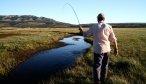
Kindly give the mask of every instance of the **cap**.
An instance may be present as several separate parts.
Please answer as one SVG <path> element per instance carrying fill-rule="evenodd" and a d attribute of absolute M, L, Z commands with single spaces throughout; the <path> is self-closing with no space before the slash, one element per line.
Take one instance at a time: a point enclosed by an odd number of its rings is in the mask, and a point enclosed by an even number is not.
<path fill-rule="evenodd" d="M 99 21 L 105 20 L 104 14 L 103 13 L 99 13 L 97 17 L 98 18 L 98 22 Z"/>
<path fill-rule="evenodd" d="M 98 16 L 99 17 L 104 17 L 104 14 L 103 13 L 99 13 Z"/>

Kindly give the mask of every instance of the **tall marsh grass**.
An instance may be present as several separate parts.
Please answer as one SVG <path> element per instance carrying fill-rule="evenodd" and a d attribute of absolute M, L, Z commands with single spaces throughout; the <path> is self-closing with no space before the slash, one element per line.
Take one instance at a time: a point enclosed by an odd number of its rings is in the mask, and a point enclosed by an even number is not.
<path fill-rule="evenodd" d="M 58 43 L 52 44 L 56 41 L 66 36 L 70 35 L 69 33 L 61 32 L 60 33 L 60 29 L 55 29 L 54 27 L 54 32 L 52 29 L 44 28 L 45 29 L 26 28 L 22 29 L 24 28 L 1 28 L 0 31 L 0 79 L 1 79 L 7 76 L 10 71 L 16 67 L 14 66 L 16 66 L 27 59 L 33 55 L 33 54 L 46 49 L 56 48 L 57 47 L 64 46 L 64 44 L 62 43 Z"/>
<path fill-rule="evenodd" d="M 117 57 L 113 55 L 113 51 L 111 51 L 110 61 L 109 66 L 109 70 L 108 79 L 105 84 L 146 84 L 146 72 L 145 74 L 146 68 L 146 28 L 115 28 L 114 31 L 118 40 L 119 54 L 119 56 Z M 0 38 L 0 78 L 3 78 L 6 74 L 8 72 L 15 66 L 19 63 L 30 57 L 28 56 L 32 54 L 28 52 L 37 52 L 37 51 L 52 47 L 53 49 L 54 45 L 48 45 L 48 41 L 49 42 L 55 41 L 57 38 L 61 38 L 73 32 L 77 32 L 76 29 L 55 29 L 55 31 L 52 27 L 51 29 L 45 29 L 40 31 L 39 29 L 20 29 L 14 30 L 16 29 L 2 30 L 1 29 L 0 34 L 6 34 L 4 33 L 11 34 L 20 34 L 18 35 L 14 35 L 10 37 Z M 93 48 L 91 47 L 87 54 L 83 55 L 79 58 L 77 58 L 77 61 L 70 67 L 62 72 L 59 72 L 53 75 L 47 80 L 42 80 L 44 84 L 89 84 L 93 83 L 93 74 L 92 70 L 93 66 Z M 62 45 L 63 44 L 57 44 L 58 47 Z"/>
<path fill-rule="evenodd" d="M 111 51 L 110 61 L 109 66 L 109 71 L 108 78 L 105 84 L 146 84 L 146 72 L 145 74 L 146 68 L 146 29 L 144 28 L 139 28 L 135 29 L 131 28 L 117 28 L 115 29 L 114 29 L 117 39 L 118 39 L 119 55 L 118 57 L 114 56 L 113 51 Z M 87 54 L 82 56 L 81 58 L 78 58 L 77 62 L 70 68 L 65 70 L 63 73 L 55 75 L 50 79 L 52 84 L 89 84 L 93 83 L 93 74 L 92 70 L 93 66 L 93 51 L 92 46 L 91 48 Z M 51 82 L 47 80 L 46 81 L 45 83 L 48 84 Z"/>

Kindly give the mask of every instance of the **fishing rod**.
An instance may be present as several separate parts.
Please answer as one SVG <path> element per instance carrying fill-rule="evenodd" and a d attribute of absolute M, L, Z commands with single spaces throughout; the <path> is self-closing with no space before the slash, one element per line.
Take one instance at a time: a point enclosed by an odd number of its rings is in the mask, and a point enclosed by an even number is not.
<path fill-rule="evenodd" d="M 75 15 L 78 22 L 79 26 L 81 26 L 80 23 L 79 19 L 76 12 L 71 4 L 67 3 L 63 6 L 65 6 L 68 5 L 73 11 Z"/>

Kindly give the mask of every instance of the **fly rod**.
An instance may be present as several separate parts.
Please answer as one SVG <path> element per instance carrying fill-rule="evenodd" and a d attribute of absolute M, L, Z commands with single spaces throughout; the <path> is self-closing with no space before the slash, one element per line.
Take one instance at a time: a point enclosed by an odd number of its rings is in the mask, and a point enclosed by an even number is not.
<path fill-rule="evenodd" d="M 80 22 L 76 12 L 72 5 L 68 3 L 64 4 L 67 5 L 73 10 L 73 11 L 75 15 L 79 25 L 80 27 Z"/>

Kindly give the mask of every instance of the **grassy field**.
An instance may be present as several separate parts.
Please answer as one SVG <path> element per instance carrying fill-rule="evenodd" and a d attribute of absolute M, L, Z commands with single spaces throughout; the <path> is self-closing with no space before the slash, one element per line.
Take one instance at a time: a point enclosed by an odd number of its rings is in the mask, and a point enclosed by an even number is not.
<path fill-rule="evenodd" d="M 119 56 L 117 57 L 113 55 L 113 51 L 111 51 L 111 55 L 110 59 L 108 81 L 107 79 L 106 84 L 146 84 L 146 72 L 145 74 L 146 68 L 146 29 L 142 28 L 138 29 L 140 28 L 135 29 L 129 28 L 130 29 L 126 28 L 122 29 L 123 28 L 116 28 L 114 30 L 118 40 L 119 54 Z M 81 58 L 78 58 L 77 62 L 70 68 L 65 70 L 63 73 L 59 73 L 54 76 L 52 76 L 52 78 L 48 80 L 45 80 L 45 84 L 84 84 L 88 84 L 93 83 L 93 75 L 92 71 L 93 59 L 93 51 L 92 46 L 88 53 Z"/>
<path fill-rule="evenodd" d="M 8 29 L 1 28 L 0 31 L 0 77 L 1 79 L 5 77 L 9 71 L 11 71 L 14 67 L 27 59 L 33 54 L 39 51 L 56 47 L 59 47 L 65 45 L 61 43 L 54 44 L 50 44 L 52 43 L 60 38 L 71 35 L 71 33 L 76 33 L 78 29 L 69 29 L 65 28 L 61 29 L 55 29 L 51 28 L 41 29 L 36 28 L 34 29 L 28 28 L 24 29 L 18 28 L 12 29 L 14 28 L 6 28 Z M 113 51 L 111 52 L 110 63 L 109 68 L 110 66 L 108 79 L 105 84 L 146 84 L 146 72 L 145 74 L 146 68 L 146 28 L 115 28 L 114 30 L 118 40 L 119 54 L 119 56 L 117 57 L 113 55 Z M 47 80 L 43 80 L 44 84 L 51 84 L 49 83 L 56 84 L 77 84 L 75 83 L 88 84 L 93 83 L 92 71 L 93 59 L 93 50 L 91 46 L 91 48 L 86 55 L 84 55 L 80 58 L 78 58 L 77 62 L 74 64 L 69 68 L 60 73 L 58 73 L 54 75 Z"/>
<path fill-rule="evenodd" d="M 24 61 L 37 52 L 47 49 L 55 48 L 58 47 L 66 45 L 64 44 L 59 42 L 54 44 L 53 43 L 62 38 L 66 36 L 70 36 L 71 35 L 70 33 L 66 33 L 67 31 L 71 31 L 65 28 L 63 29 L 55 29 L 49 28 L 51 29 L 45 28 L 40 28 L 42 29 L 36 28 L 4 28 L 0 28 L 0 79 L 1 79 L 7 76 L 10 71 L 16 67 L 14 66 L 16 66 Z M 73 29 L 72 30 L 75 34 L 75 29 Z M 63 30 L 65 31 L 62 31 Z"/>

